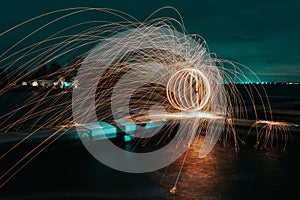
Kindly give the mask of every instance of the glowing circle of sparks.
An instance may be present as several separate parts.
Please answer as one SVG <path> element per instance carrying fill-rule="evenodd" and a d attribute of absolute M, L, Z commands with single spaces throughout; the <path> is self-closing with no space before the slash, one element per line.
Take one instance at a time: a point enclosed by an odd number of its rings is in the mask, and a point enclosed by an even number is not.
<path fill-rule="evenodd" d="M 229 134 L 233 134 L 236 150 L 239 138 L 235 130 L 235 124 L 243 123 L 248 111 L 248 102 L 243 99 L 244 92 L 241 93 L 235 83 L 247 83 L 243 89 L 250 99 L 253 114 L 256 120 L 249 130 L 248 135 L 254 130 L 256 135 L 256 147 L 266 148 L 282 141 L 281 145 L 285 151 L 289 135 L 289 127 L 298 125 L 285 122 L 273 121 L 270 103 L 263 85 L 259 86 L 260 81 L 252 70 L 235 62 L 219 59 L 210 52 L 202 36 L 188 34 L 180 21 L 165 18 L 151 19 L 152 14 L 143 22 L 139 22 L 127 14 L 113 9 L 80 7 L 59 10 L 47 13 L 28 20 L 0 34 L 0 38 L 13 30 L 40 19 L 57 14 L 61 16 L 36 29 L 0 54 L 0 61 L 5 71 L 11 72 L 8 77 L 9 83 L 0 89 L 1 95 L 16 89 L 20 86 L 34 87 L 34 95 L 20 107 L 1 116 L 0 129 L 5 132 L 17 131 L 29 127 L 32 132 L 0 157 L 2 158 L 44 128 L 56 128 L 55 132 L 49 136 L 1 176 L 0 180 L 10 173 L 17 170 L 1 184 L 0 188 L 33 159 L 68 131 L 75 127 L 86 149 L 97 159 L 108 166 L 121 171 L 139 173 L 152 171 L 165 167 L 173 162 L 186 152 L 196 135 L 202 131 L 204 138 L 199 151 L 199 158 L 205 157 L 212 149 L 219 139 L 220 134 L 225 131 L 225 140 Z M 64 28 L 55 33 L 49 32 L 49 37 L 18 50 L 32 36 L 50 29 L 51 25 L 73 15 L 85 12 L 107 12 L 123 20 L 117 23 L 104 22 L 94 27 L 95 21 L 73 24 Z M 153 152 L 139 153 L 126 151 L 113 143 L 107 138 L 117 137 L 117 133 L 122 136 L 132 136 L 136 138 L 150 138 L 162 130 L 167 137 L 172 136 L 172 140 L 168 144 Z M 54 60 L 65 56 L 77 55 L 65 69 L 54 71 L 46 75 L 34 74 Z M 260 120 L 256 108 L 256 94 L 259 98 L 265 120 Z M 91 27 L 75 34 L 64 34 L 76 27 L 86 26 L 91 23 Z M 85 127 L 91 123 L 102 123 L 108 126 L 88 126 L 96 129 L 90 130 Z M 72 93 L 72 102 L 65 99 L 71 89 Z M 102 139 L 100 147 L 90 141 Z M 25 70 L 18 76 L 14 68 Z M 176 184 L 169 193 L 176 194 Z M 67 77 L 74 77 L 71 82 L 67 81 Z M 30 160 L 24 164 L 19 165 L 25 159 Z M 43 86 L 48 92 L 39 91 Z M 169 130 L 168 134 L 165 134 L 166 125 Z M 258 85 L 249 85 L 255 81 Z M 245 75 L 252 75 L 251 79 Z M 43 79 L 32 78 L 36 76 Z"/>
<path fill-rule="evenodd" d="M 203 40 L 197 40 L 189 35 L 164 26 L 143 26 L 133 29 L 129 29 L 118 33 L 102 41 L 92 49 L 84 60 L 77 74 L 77 79 L 82 85 L 73 91 L 72 100 L 73 116 L 75 121 L 81 124 L 98 121 L 95 106 L 95 96 L 100 78 L 108 81 L 103 84 L 110 89 L 109 99 L 101 101 L 111 106 L 111 117 L 119 128 L 126 133 L 123 123 L 134 125 L 141 133 L 134 133 L 135 137 L 142 138 L 150 137 L 162 130 L 163 126 L 157 128 L 149 134 L 137 120 L 139 118 L 147 124 L 156 121 L 164 123 L 164 119 L 168 120 L 172 129 L 179 125 L 172 140 L 165 146 L 153 152 L 139 153 L 125 151 L 116 146 L 109 140 L 104 140 L 99 147 L 82 141 L 86 148 L 99 161 L 117 170 L 135 173 L 140 173 L 152 171 L 165 167 L 175 161 L 188 149 L 200 128 L 205 131 L 205 138 L 199 152 L 199 158 L 205 157 L 215 145 L 224 127 L 224 116 L 227 111 L 226 102 L 227 101 L 221 73 L 211 57 Z M 107 71 L 121 72 L 117 79 L 113 81 L 114 74 L 105 75 Z M 165 93 L 154 93 L 158 87 L 164 88 Z M 170 112 L 175 109 L 181 113 Z M 144 94 L 135 93 L 142 90 Z M 101 152 L 109 152 L 109 156 Z M 137 107 L 140 103 L 142 107 Z M 108 113 L 100 113 L 105 115 Z"/>
<path fill-rule="evenodd" d="M 186 111 L 198 111 L 202 109 L 208 103 L 210 96 L 211 91 L 209 82 L 207 78 L 199 69 L 191 68 L 186 68 L 178 71 L 172 75 L 167 84 L 167 97 L 171 105 L 175 108 L 179 110 Z"/>

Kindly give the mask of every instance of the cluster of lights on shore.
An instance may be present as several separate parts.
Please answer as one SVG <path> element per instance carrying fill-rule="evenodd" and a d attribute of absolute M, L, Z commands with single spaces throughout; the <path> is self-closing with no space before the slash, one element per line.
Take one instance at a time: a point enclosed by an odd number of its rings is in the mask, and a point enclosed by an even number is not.
<path fill-rule="evenodd" d="M 21 86 L 41 87 L 48 88 L 58 88 L 62 89 L 67 88 L 72 88 L 76 89 L 78 86 L 79 85 L 78 80 L 75 80 L 75 79 L 70 82 L 66 81 L 65 80 L 64 78 L 60 78 L 56 81 L 52 80 L 39 80 L 27 81 L 23 81 L 21 84 Z"/>
<path fill-rule="evenodd" d="M 56 81 L 52 80 L 41 80 L 23 81 L 21 84 L 21 86 L 29 86 L 36 87 L 38 86 L 48 88 L 55 87 L 63 89 L 64 88 L 74 88 L 76 89 L 79 85 L 79 84 L 78 80 L 74 80 L 70 81 L 72 82 L 66 81 L 62 78 L 61 78 Z M 235 83 L 237 84 L 254 85 L 252 84 L 259 85 L 300 85 L 300 82 L 245 82 L 241 83 Z M 17 86 L 19 86 L 18 84 Z"/>
<path fill-rule="evenodd" d="M 300 85 L 300 82 L 244 82 L 239 84 L 249 84 L 264 85 Z"/>

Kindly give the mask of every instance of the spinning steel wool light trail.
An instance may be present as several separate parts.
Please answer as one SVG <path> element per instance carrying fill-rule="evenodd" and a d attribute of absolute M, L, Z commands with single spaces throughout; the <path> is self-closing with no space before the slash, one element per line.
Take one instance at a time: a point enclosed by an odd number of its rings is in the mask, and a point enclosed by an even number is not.
<path fill-rule="evenodd" d="M 251 127 L 248 133 L 248 136 L 254 128 L 256 135 L 256 147 L 267 148 L 268 144 L 272 149 L 274 144 L 278 147 L 280 145 L 284 151 L 286 149 L 289 133 L 289 127 L 292 126 L 296 126 L 296 124 L 295 124 L 284 122 L 269 121 L 263 120 L 257 120 Z M 281 146 L 280 142 L 282 142 Z"/>
<path fill-rule="evenodd" d="M 17 31 L 31 23 L 44 23 L 0 54 L 0 62 L 8 74 L 9 81 L 1 87 L 0 93 L 2 97 L 13 98 L 11 91 L 24 86 L 32 88 L 21 93 L 27 98 L 19 106 L 8 111 L 1 116 L 0 128 L 2 132 L 20 131 L 25 129 L 32 132 L 1 156 L 0 161 L 41 130 L 56 129 L 53 133 L 29 152 L 22 157 L 11 167 L 1 175 L 1 187 L 42 151 L 74 127 L 81 128 L 84 124 L 100 121 L 119 127 L 124 133 L 146 140 L 157 134 L 161 137 L 172 137 L 171 143 L 156 151 L 142 154 L 122 150 L 107 139 L 100 148 L 109 149 L 116 160 L 98 155 L 84 139 L 83 144 L 98 160 L 111 167 L 122 171 L 138 173 L 156 170 L 168 165 L 181 156 L 188 149 L 195 137 L 202 133 L 204 140 L 198 154 L 200 158 L 205 157 L 218 141 L 221 134 L 231 134 L 238 150 L 238 138 L 234 126 L 234 119 L 246 119 L 250 114 L 257 122 L 253 125 L 256 127 L 258 140 L 265 137 L 262 147 L 273 140 L 280 130 L 284 132 L 283 141 L 287 142 L 287 126 L 282 123 L 272 122 L 272 114 L 267 95 L 261 86 L 244 87 L 245 94 L 242 94 L 234 83 L 259 80 L 251 70 L 244 66 L 230 61 L 219 59 L 211 53 L 204 39 L 200 35 L 190 34 L 186 31 L 179 13 L 179 20 L 167 17 L 154 18 L 162 9 L 172 9 L 177 12 L 174 8 L 165 7 L 155 12 L 142 22 L 123 12 L 111 9 L 81 7 L 58 10 L 47 13 L 26 21 L 0 34 L 2 38 L 14 31 Z M 82 14 L 91 17 L 90 13 L 109 16 L 116 21 L 103 21 L 96 18 L 86 21 Z M 52 62 L 57 60 L 63 63 L 72 56 L 77 58 L 62 68 Z M 151 124 L 158 121 L 162 125 L 147 132 L 145 124 Z M 40 35 L 48 33 L 43 39 L 28 45 L 28 40 Z M 126 130 L 125 124 L 135 125 L 135 132 Z M 53 26 L 61 26 L 58 31 L 53 31 Z M 243 95 L 248 95 L 249 102 L 244 101 Z M 257 124 L 267 124 L 259 130 Z M 131 159 L 125 160 L 121 155 L 125 154 Z M 255 109 L 257 105 L 261 105 L 262 110 Z M 269 121 L 259 121 L 260 116 Z M 52 63 L 50 70 L 44 67 Z M 252 108 L 248 110 L 249 103 Z M 159 156 L 160 160 L 154 162 Z M 176 191 L 176 185 L 172 191 Z"/>

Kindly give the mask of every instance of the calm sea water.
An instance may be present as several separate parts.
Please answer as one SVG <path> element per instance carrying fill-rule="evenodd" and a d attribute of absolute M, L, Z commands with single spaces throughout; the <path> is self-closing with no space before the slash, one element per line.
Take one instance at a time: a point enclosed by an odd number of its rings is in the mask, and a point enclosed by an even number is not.
<path fill-rule="evenodd" d="M 220 142 L 206 158 L 202 159 L 197 158 L 199 146 L 196 142 L 190 150 L 177 186 L 178 190 L 177 194 L 173 196 L 169 194 L 169 189 L 173 186 L 183 158 L 181 158 L 166 168 L 154 172 L 142 174 L 133 174 L 116 171 L 103 165 L 95 159 L 78 143 L 57 143 L 35 159 L 2 188 L 1 198 L 6 199 L 101 199 L 294 199 L 292 195 L 298 195 L 298 188 L 300 177 L 300 165 L 299 159 L 300 145 L 291 142 L 287 151 L 256 150 L 252 145 L 242 146 L 240 152 L 236 154 L 230 142 L 224 147 Z M 10 156 L 18 157 L 17 152 Z"/>
<path fill-rule="evenodd" d="M 170 195 L 169 190 L 174 184 L 182 162 L 181 158 L 166 168 L 151 173 L 135 174 L 120 172 L 103 165 L 90 155 L 80 142 L 68 142 L 60 141 L 49 147 L 41 154 L 34 159 L 0 190 L 0 199 L 293 199 L 298 198 L 300 177 L 300 137 L 294 132 L 288 143 L 287 150 L 283 152 L 279 150 L 259 150 L 254 148 L 251 139 L 246 146 L 241 146 L 241 150 L 236 154 L 233 145 L 229 142 L 225 147 L 221 142 L 217 144 L 211 153 L 203 159 L 198 158 L 199 143 L 195 143 L 190 150 L 177 186 L 178 192 L 175 196 Z M 36 145 L 29 141 L 12 152 L 5 158 L 1 160 L 0 170 L 1 174 Z M 292 104 L 285 106 L 285 102 L 297 100 L 298 96 L 294 94 L 296 89 L 291 89 L 288 94 L 288 90 L 282 90 L 283 95 L 275 91 L 272 98 L 277 99 L 277 102 L 283 102 L 281 108 L 285 107 L 289 110 L 297 108 Z M 0 148 L 1 154 L 10 146 L 3 143 Z M 293 120 L 299 123 L 299 119 L 293 115 Z"/>

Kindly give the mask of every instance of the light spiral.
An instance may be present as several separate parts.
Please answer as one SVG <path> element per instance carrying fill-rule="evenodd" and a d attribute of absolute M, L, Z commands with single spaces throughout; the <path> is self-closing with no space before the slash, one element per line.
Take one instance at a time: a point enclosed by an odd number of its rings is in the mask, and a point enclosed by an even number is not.
<path fill-rule="evenodd" d="M 0 62 L 3 69 L 1 75 L 7 73 L 8 81 L 2 83 L 0 90 L 3 105 L 8 108 L 0 117 L 0 131 L 8 135 L 16 131 L 28 132 L 24 138 L 0 156 L 2 159 L 37 135 L 45 138 L 24 156 L 2 174 L 0 188 L 8 182 L 12 177 L 49 146 L 63 136 L 78 135 L 86 148 L 96 159 L 110 167 L 122 171 L 136 173 L 153 171 L 169 165 L 186 152 L 196 136 L 200 135 L 202 144 L 199 150 L 199 157 L 203 158 L 211 151 L 222 133 L 225 140 L 232 137 L 237 152 L 239 142 L 245 143 L 237 134 L 234 126 L 250 119 L 255 120 L 248 133 L 256 132 L 257 147 L 271 147 L 282 139 L 285 150 L 289 133 L 289 127 L 295 124 L 274 121 L 269 99 L 263 85 L 237 83 L 260 83 L 259 79 L 251 69 L 236 62 L 220 59 L 210 52 L 205 40 L 199 35 L 188 34 L 184 26 L 183 19 L 175 8 L 165 7 L 158 9 L 142 22 L 121 11 L 105 8 L 78 7 L 52 11 L 25 21 L 1 33 L 0 39 L 5 40 L 14 30 L 24 34 L 22 38 L 0 53 Z M 101 145 L 96 145 L 86 125 L 92 124 L 106 124 L 124 134 L 133 135 L 136 139 L 146 140 L 156 136 L 172 140 L 161 143 L 166 145 L 155 151 L 144 153 L 130 152 L 115 145 L 105 135 L 101 140 Z M 178 18 L 164 17 L 154 18 L 158 13 L 168 8 L 176 12 Z M 21 100 L 10 109 L 10 99 Z M 160 124 L 149 131 L 147 125 Z M 42 21 L 43 25 L 39 27 L 31 24 Z M 23 91 L 16 98 L 14 91 Z M 98 125 L 96 131 L 101 132 L 102 126 Z M 51 135 L 43 134 L 44 130 L 50 131 Z M 128 130 L 124 123 L 134 128 Z M 176 186 L 171 191 L 176 194 Z"/>
<path fill-rule="evenodd" d="M 173 107 L 179 110 L 186 111 L 199 111 L 209 102 L 211 90 L 210 92 L 210 84 L 206 76 L 202 72 L 197 69 L 191 68 L 185 68 L 178 71 L 172 75 L 168 82 L 167 87 L 167 96 L 169 101 Z"/>
<path fill-rule="evenodd" d="M 152 171 L 167 166 L 181 156 L 190 145 L 199 129 L 206 129 L 206 138 L 200 150 L 200 157 L 204 157 L 213 147 L 217 141 L 223 129 L 223 117 L 226 112 L 226 101 L 222 78 L 217 67 L 213 63 L 204 45 L 190 36 L 165 26 L 144 26 L 128 30 L 118 33 L 96 45 L 86 57 L 78 73 L 77 78 L 81 83 L 81 87 L 73 92 L 73 116 L 77 123 L 84 123 L 97 120 L 95 101 L 95 94 L 100 80 L 102 91 L 109 91 L 109 95 L 100 97 L 100 114 L 103 106 L 111 105 L 111 117 L 122 130 L 127 132 L 119 121 L 137 125 L 137 130 L 134 137 L 146 138 L 151 137 L 161 130 L 161 126 L 149 133 L 140 124 L 156 121 L 164 123 L 166 121 L 179 125 L 176 135 L 169 144 L 156 151 L 147 153 L 137 153 L 122 151 L 108 140 L 106 145 L 95 149 L 86 144 L 86 148 L 101 162 L 121 171 L 134 172 L 141 172 Z M 112 159 L 99 154 L 104 146 L 118 159 Z M 131 158 L 130 161 L 123 160 L 124 154 Z"/>

